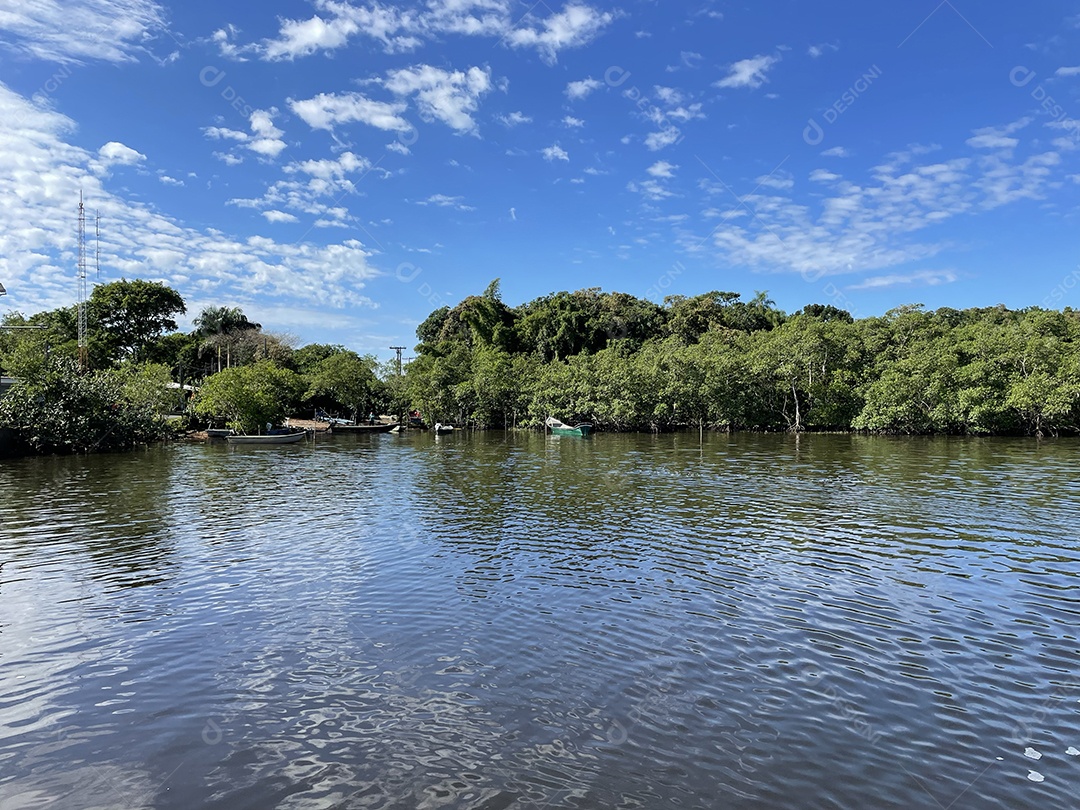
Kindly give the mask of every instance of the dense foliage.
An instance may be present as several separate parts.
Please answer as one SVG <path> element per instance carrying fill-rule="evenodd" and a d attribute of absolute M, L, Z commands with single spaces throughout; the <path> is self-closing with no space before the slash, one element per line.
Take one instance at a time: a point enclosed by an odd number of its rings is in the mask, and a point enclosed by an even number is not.
<path fill-rule="evenodd" d="M 21 379 L 0 401 L 0 426 L 14 429 L 23 441 L 38 452 L 87 452 L 125 449 L 164 438 L 169 430 L 164 416 L 170 376 L 167 367 L 151 365 L 131 365 L 116 370 L 82 373 L 73 359 L 55 358 L 38 366 L 32 376 Z"/>
<path fill-rule="evenodd" d="M 689 425 L 758 430 L 864 430 L 901 433 L 1044 434 L 1080 431 L 1080 313 L 1072 311 L 985 309 L 923 311 L 921 306 L 905 306 L 880 316 L 858 320 L 832 305 L 811 305 L 788 317 L 761 293 L 748 303 L 729 291 L 666 298 L 662 306 L 623 294 L 591 289 L 553 294 L 512 309 L 502 303 L 495 283 L 483 296 L 467 298 L 455 307 L 436 310 L 418 329 L 418 357 L 408 366 L 407 385 L 410 400 L 437 418 L 477 424 L 538 426 L 547 415 L 590 422 L 607 430 L 654 430 Z"/>
<path fill-rule="evenodd" d="M 209 377 L 201 387 L 192 404 L 193 413 L 204 418 L 223 419 L 229 427 L 243 433 L 258 433 L 266 423 L 277 424 L 285 415 L 286 406 L 298 400 L 304 385 L 303 380 L 293 371 L 279 367 L 270 360 L 264 360 L 252 365 L 226 369 Z"/>
<path fill-rule="evenodd" d="M 497 279 L 482 294 L 436 310 L 417 328 L 417 354 L 400 377 L 395 363 L 382 364 L 337 345 L 313 344 L 296 349 L 292 336 L 266 332 L 236 307 L 208 306 L 195 318 L 192 332 L 176 332 L 173 317 L 187 309 L 180 295 L 162 284 L 126 280 L 96 287 L 88 306 L 90 370 L 77 371 L 77 320 L 74 306 L 25 317 L 13 312 L 3 316 L 0 327 L 0 370 L 22 380 L 0 404 L 0 427 L 14 427 L 25 442 L 42 451 L 86 451 L 128 447 L 163 436 L 166 413 L 186 411 L 190 419 L 255 432 L 289 414 L 322 412 L 357 417 L 370 411 L 399 414 L 416 407 L 429 419 L 484 426 L 540 426 L 547 415 L 589 422 L 605 430 L 661 430 L 684 426 L 761 430 L 865 430 L 877 432 L 1040 435 L 1080 432 L 1080 312 L 1003 308 L 925 311 L 917 304 L 859 320 L 832 305 L 814 304 L 787 316 L 762 292 L 747 302 L 731 291 L 667 297 L 662 304 L 596 289 L 554 293 L 512 308 L 503 303 Z"/>
<path fill-rule="evenodd" d="M 160 283 L 125 280 L 95 287 L 87 305 L 89 370 L 78 370 L 77 317 L 75 306 L 27 316 L 8 312 L 0 322 L 0 371 L 21 380 L 2 401 L 0 426 L 13 428 L 23 443 L 41 452 L 85 452 L 124 448 L 165 436 L 166 414 L 185 414 L 197 424 L 226 424 L 245 432 L 256 432 L 288 414 L 321 411 L 350 414 L 405 408 L 400 379 L 372 356 L 361 356 L 340 346 L 314 344 L 295 351 L 292 336 L 266 332 L 236 307 L 208 306 L 194 319 L 191 333 L 177 332 L 174 316 L 187 310 L 181 295 Z M 192 383 L 198 391 L 189 398 Z"/>

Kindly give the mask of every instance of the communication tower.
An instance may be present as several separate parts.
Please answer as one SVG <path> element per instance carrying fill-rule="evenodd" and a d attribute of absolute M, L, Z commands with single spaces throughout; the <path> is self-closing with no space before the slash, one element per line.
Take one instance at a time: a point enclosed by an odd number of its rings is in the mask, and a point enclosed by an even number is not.
<path fill-rule="evenodd" d="M 86 278 L 85 213 L 82 190 L 80 190 L 78 218 L 77 285 L 78 283 L 77 309 L 78 358 L 81 370 L 85 372 L 89 367 L 88 356 L 86 296 Z"/>

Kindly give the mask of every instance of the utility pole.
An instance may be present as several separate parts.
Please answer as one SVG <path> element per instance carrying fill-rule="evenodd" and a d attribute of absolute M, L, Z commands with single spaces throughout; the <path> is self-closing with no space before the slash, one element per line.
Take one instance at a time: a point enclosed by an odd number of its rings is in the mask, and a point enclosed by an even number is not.
<path fill-rule="evenodd" d="M 406 347 L 400 346 L 392 346 L 388 348 L 396 351 L 397 375 L 399 378 L 402 374 L 402 353 Z"/>
<path fill-rule="evenodd" d="M 397 378 L 398 383 L 396 387 L 398 396 L 401 395 L 402 358 L 402 352 L 407 347 L 399 346 L 391 346 L 390 349 L 395 350 L 396 354 Z M 397 416 L 399 425 L 403 424 L 404 415 L 403 411 L 404 405 L 400 404 L 403 400 L 399 399 L 399 412 Z"/>

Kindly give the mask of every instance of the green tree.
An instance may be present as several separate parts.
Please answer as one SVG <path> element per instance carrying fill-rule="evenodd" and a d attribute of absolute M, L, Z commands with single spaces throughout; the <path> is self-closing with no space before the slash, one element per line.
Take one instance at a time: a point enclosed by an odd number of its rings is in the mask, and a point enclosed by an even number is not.
<path fill-rule="evenodd" d="M 114 361 L 128 357 L 141 360 L 144 348 L 165 333 L 176 330 L 177 326 L 173 316 L 187 311 L 181 294 L 163 284 L 136 279 L 131 281 L 125 279 L 95 287 L 88 301 L 88 318 L 112 352 Z"/>
<path fill-rule="evenodd" d="M 347 408 L 353 415 L 354 420 L 358 420 L 363 410 L 379 408 L 386 403 L 386 385 L 376 377 L 374 372 L 377 362 L 373 356 L 361 357 L 350 350 L 335 353 L 318 362 L 308 375 L 308 389 L 304 398 L 308 400 L 322 399 L 325 405 Z"/>
<path fill-rule="evenodd" d="M 115 371 L 82 373 L 75 359 L 55 356 L 36 369 L 32 375 L 21 378 L 0 402 L 0 426 L 14 429 L 26 443 L 39 452 L 95 452 L 124 449 L 163 438 L 169 432 L 164 417 L 164 386 L 169 379 L 168 369 L 160 366 L 131 366 Z"/>
<path fill-rule="evenodd" d="M 224 420 L 229 427 L 244 433 L 260 432 L 266 423 L 278 424 L 286 413 L 286 409 L 295 404 L 304 389 L 303 380 L 296 373 L 278 366 L 270 361 L 262 361 L 255 364 L 226 369 L 207 378 L 193 400 L 192 411 L 199 417 Z"/>
<path fill-rule="evenodd" d="M 294 368 L 298 373 L 305 374 L 309 373 L 322 361 L 336 354 L 344 353 L 348 350 L 343 346 L 335 344 L 308 344 L 293 351 L 292 362 Z"/>

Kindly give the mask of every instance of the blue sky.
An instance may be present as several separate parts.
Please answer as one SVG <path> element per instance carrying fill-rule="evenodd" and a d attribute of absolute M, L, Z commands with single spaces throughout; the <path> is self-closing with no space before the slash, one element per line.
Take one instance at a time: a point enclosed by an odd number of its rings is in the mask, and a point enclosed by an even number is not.
<path fill-rule="evenodd" d="M 265 328 L 390 356 L 388 345 L 415 345 L 414 327 L 436 306 L 455 303 L 501 276 L 504 300 L 512 306 L 556 290 L 601 287 L 659 301 L 667 294 L 764 290 L 788 312 L 812 302 L 833 303 L 865 317 L 899 305 L 1080 307 L 1080 15 L 1075 5 L 1051 0 L 1033 6 L 964 0 L 877 4 L 858 2 L 520 3 L 515 0 L 425 0 L 388 4 L 322 0 L 277 0 L 255 4 L 130 0 L 0 2 L 0 281 L 9 289 L 0 310 L 29 312 L 74 303 L 76 210 L 79 189 L 102 222 L 100 281 L 137 277 L 164 281 L 183 293 L 193 318 L 207 304 L 240 306 Z"/>

